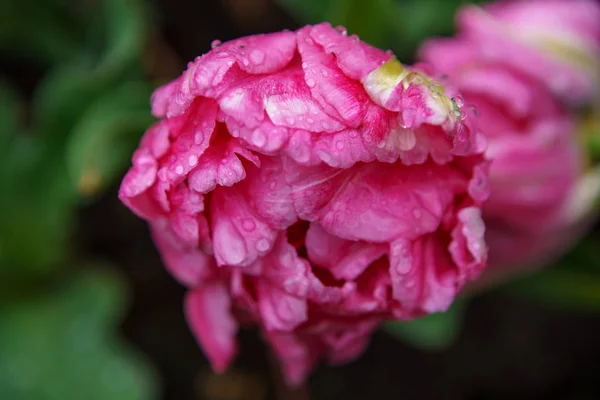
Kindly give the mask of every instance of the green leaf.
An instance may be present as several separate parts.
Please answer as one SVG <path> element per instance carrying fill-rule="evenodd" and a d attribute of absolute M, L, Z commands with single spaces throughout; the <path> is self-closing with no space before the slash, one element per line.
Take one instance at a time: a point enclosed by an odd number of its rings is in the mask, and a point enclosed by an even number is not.
<path fill-rule="evenodd" d="M 146 15 L 138 0 L 105 0 L 102 18 L 105 25 L 105 46 L 98 60 L 81 57 L 58 67 L 45 77 L 35 93 L 34 112 L 38 130 L 42 133 L 48 142 L 56 147 L 60 145 L 75 123 L 88 105 L 120 82 L 132 79 L 129 74 L 141 75 L 139 59 L 142 53 L 145 39 Z"/>
<path fill-rule="evenodd" d="M 68 284 L 37 298 L 25 299 L 0 307 L 0 398 L 15 400 L 116 400 L 146 400 L 156 398 L 155 391 L 154 375 L 148 365 L 130 348 L 115 338 L 115 330 L 123 308 L 123 289 L 121 280 L 105 272 L 95 271 L 76 277 Z"/>
<path fill-rule="evenodd" d="M 113 178 L 129 164 L 131 155 L 144 131 L 153 121 L 148 104 L 148 100 L 151 94 L 151 87 L 145 83 L 137 82 L 127 82 L 107 93 L 90 106 L 82 115 L 69 138 L 66 152 L 68 171 L 74 185 L 79 193 L 87 196 L 96 194 L 108 184 L 112 183 Z"/>
<path fill-rule="evenodd" d="M 388 322 L 383 327 L 384 331 L 401 341 L 405 342 L 415 347 L 428 350 L 435 350 L 442 349 L 449 346 L 456 340 L 459 335 L 466 307 L 466 300 L 462 299 L 457 299 L 447 312 L 433 314 L 408 322 Z"/>

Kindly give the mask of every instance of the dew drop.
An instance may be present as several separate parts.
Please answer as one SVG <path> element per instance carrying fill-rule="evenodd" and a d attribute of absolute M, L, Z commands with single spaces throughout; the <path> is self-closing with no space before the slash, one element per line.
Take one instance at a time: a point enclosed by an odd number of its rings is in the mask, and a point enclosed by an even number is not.
<path fill-rule="evenodd" d="M 360 39 L 358 35 L 354 34 L 351 37 L 351 39 L 355 42 L 359 42 Z"/>
<path fill-rule="evenodd" d="M 248 59 L 247 58 L 243 58 L 242 61 L 242 62 L 244 66 L 248 66 L 250 63 Z"/>
<path fill-rule="evenodd" d="M 456 106 L 460 108 L 464 106 L 464 100 L 461 96 L 457 96 L 452 98 L 453 102 L 457 105 Z"/>
<path fill-rule="evenodd" d="M 302 63 L 302 68 L 305 69 L 308 67 L 308 64 L 305 62 Z"/>
<path fill-rule="evenodd" d="M 196 155 L 192 154 L 193 155 L 190 155 L 188 159 L 188 163 L 190 167 L 194 167 L 198 162 L 198 157 Z"/>
<path fill-rule="evenodd" d="M 286 117 L 285 120 L 288 125 L 292 125 L 292 127 L 295 123 L 296 122 L 294 118 L 292 117 Z"/>
<path fill-rule="evenodd" d="M 337 31 L 344 36 L 347 36 L 347 29 L 343 26 L 336 26 L 335 29 Z"/>
<path fill-rule="evenodd" d="M 261 238 L 257 241 L 255 246 L 256 248 L 259 252 L 263 252 L 267 251 L 269 247 L 269 243 L 268 239 L 264 238 Z"/>
<path fill-rule="evenodd" d="M 251 219 L 250 218 L 247 218 L 242 222 L 242 226 L 244 230 L 248 231 L 252 231 L 254 230 L 256 226 L 255 222 Z"/>
<path fill-rule="evenodd" d="M 183 174 L 184 170 L 183 166 L 181 165 L 179 165 L 175 168 L 175 172 L 179 175 Z"/>
<path fill-rule="evenodd" d="M 204 139 L 204 135 L 202 131 L 197 131 L 194 136 L 194 141 L 196 145 L 201 145 Z"/>
<path fill-rule="evenodd" d="M 265 135 L 260 128 L 259 129 L 255 129 L 252 134 L 252 141 L 256 146 L 261 147 L 266 143 L 266 137 Z"/>
<path fill-rule="evenodd" d="M 273 190 L 276 188 L 277 184 L 278 183 L 274 180 L 270 182 L 269 187 L 272 191 Z"/>
<path fill-rule="evenodd" d="M 211 42 L 211 48 L 214 49 L 220 46 L 222 43 L 221 41 L 216 39 Z"/>
<path fill-rule="evenodd" d="M 308 86 L 312 88 L 313 87 L 317 84 L 316 83 L 314 79 L 308 79 L 306 82 Z"/>
<path fill-rule="evenodd" d="M 311 118 L 309 117 L 305 120 L 310 124 L 314 123 L 314 120 Z"/>
<path fill-rule="evenodd" d="M 264 61 L 265 57 L 265 56 L 264 52 L 258 49 L 256 49 L 252 51 L 250 55 L 250 60 L 255 64 L 260 64 Z"/>
<path fill-rule="evenodd" d="M 321 73 L 323 77 L 327 77 L 328 75 L 328 71 L 326 69 L 322 69 L 321 72 Z"/>
<path fill-rule="evenodd" d="M 340 141 L 337 141 L 335 145 L 338 150 L 342 150 L 344 147 L 344 142 L 342 140 L 338 140 Z"/>
<path fill-rule="evenodd" d="M 421 211 L 418 209 L 414 209 L 412 213 L 414 217 L 414 218 L 419 219 L 420 219 L 422 214 L 421 215 Z"/>

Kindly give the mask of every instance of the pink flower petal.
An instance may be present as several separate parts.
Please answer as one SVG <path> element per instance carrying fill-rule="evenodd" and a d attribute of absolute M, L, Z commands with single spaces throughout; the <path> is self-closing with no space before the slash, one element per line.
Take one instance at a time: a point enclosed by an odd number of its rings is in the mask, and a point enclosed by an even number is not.
<path fill-rule="evenodd" d="M 237 353 L 237 345 L 235 339 L 237 324 L 231 312 L 231 300 L 226 286 L 220 282 L 213 281 L 207 283 L 191 292 L 186 296 L 185 303 L 186 315 L 190 326 L 196 338 L 204 350 L 214 370 L 222 373 L 228 366 Z"/>
<path fill-rule="evenodd" d="M 322 267 L 328 268 L 336 279 L 354 280 L 365 271 L 370 264 L 385 254 L 387 250 L 386 246 L 362 242 L 356 242 L 344 240 L 340 238 L 329 234 L 318 223 L 311 223 L 306 235 L 306 246 L 309 258 L 311 262 Z"/>
<path fill-rule="evenodd" d="M 306 299 L 293 296 L 278 288 L 265 282 L 259 281 L 256 286 L 259 308 L 261 314 L 263 326 L 267 330 L 291 331 L 298 326 L 307 320 L 307 304 Z"/>
<path fill-rule="evenodd" d="M 276 237 L 276 231 L 266 224 L 259 218 L 254 215 L 247 203 L 248 199 L 235 188 L 218 188 L 213 191 L 211 201 L 213 236 L 213 244 L 216 261 L 219 265 L 246 266 L 250 264 L 260 256 L 267 254 L 271 249 Z"/>

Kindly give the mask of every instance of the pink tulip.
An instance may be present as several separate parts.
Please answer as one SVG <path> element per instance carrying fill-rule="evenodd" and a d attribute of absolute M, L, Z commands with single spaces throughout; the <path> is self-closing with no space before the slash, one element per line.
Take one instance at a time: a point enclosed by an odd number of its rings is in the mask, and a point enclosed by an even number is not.
<path fill-rule="evenodd" d="M 448 75 L 451 81 L 480 115 L 478 125 L 488 137 L 487 157 L 491 160 L 490 174 L 491 196 L 484 209 L 489 249 L 489 266 L 483 279 L 492 281 L 547 264 L 567 251 L 585 231 L 593 194 L 591 185 L 581 186 L 586 169 L 584 150 L 581 145 L 576 119 L 560 101 L 562 95 L 574 100 L 588 100 L 595 90 L 589 77 L 571 65 L 561 63 L 535 48 L 519 47 L 526 42 L 509 42 L 512 36 L 497 37 L 490 34 L 500 22 L 517 28 L 529 18 L 532 22 L 526 26 L 541 35 L 572 29 L 582 34 L 587 32 L 585 23 L 576 25 L 573 21 L 586 21 L 585 9 L 592 14 L 599 10 L 590 2 L 531 1 L 492 4 L 486 12 L 470 6 L 459 13 L 460 29 L 456 38 L 428 41 L 421 49 L 419 57 Z M 556 71 L 565 72 L 568 85 L 558 91 L 551 78 Z M 595 35 L 594 26 L 590 23 L 590 37 Z M 477 33 L 476 28 L 487 31 Z M 579 200 L 578 209 L 573 206 Z"/>
<path fill-rule="evenodd" d="M 437 83 L 426 69 L 403 67 L 392 55 L 372 47 L 325 23 L 294 31 L 247 37 L 215 46 L 212 51 L 191 63 L 181 77 L 157 90 L 152 99 L 153 114 L 162 119 L 149 129 L 133 157 L 133 166 L 124 179 L 118 196 L 136 213 L 149 222 L 156 243 L 170 272 L 191 290 L 185 302 L 189 324 L 216 371 L 224 371 L 236 354 L 235 334 L 240 323 L 257 324 L 281 361 L 289 383 L 300 383 L 319 359 L 342 364 L 360 355 L 372 333 L 385 319 L 405 320 L 447 309 L 466 282 L 477 277 L 485 264 L 487 251 L 479 208 L 487 196 L 487 163 L 482 156 L 486 142 L 473 127 L 473 121 L 452 99 L 456 92 Z"/>
<path fill-rule="evenodd" d="M 461 9 L 457 19 L 460 38 L 468 41 L 472 51 L 478 53 L 478 58 L 489 62 L 506 64 L 528 77 L 541 81 L 558 97 L 577 104 L 588 102 L 592 96 L 597 96 L 600 85 L 600 16 L 600 3 L 596 0 L 518 0 L 492 3 L 483 8 L 468 6 Z M 461 63 L 462 55 L 457 53 L 448 54 L 456 62 Z"/>

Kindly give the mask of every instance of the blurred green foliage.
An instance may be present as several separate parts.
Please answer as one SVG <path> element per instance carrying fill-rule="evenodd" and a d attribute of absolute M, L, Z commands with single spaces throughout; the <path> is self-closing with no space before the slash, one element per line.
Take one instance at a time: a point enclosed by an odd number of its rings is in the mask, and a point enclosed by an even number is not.
<path fill-rule="evenodd" d="M 0 313 L 0 398 L 14 400 L 145 400 L 152 399 L 155 391 L 154 374 L 136 353 L 114 340 L 114 332 L 124 298 L 124 287 L 118 278 L 107 273 L 90 272 L 76 276 L 43 295 L 28 297 L 5 306 Z"/>
<path fill-rule="evenodd" d="M 125 168 L 141 134 L 152 121 L 148 105 L 152 87 L 145 77 L 141 67 L 146 34 L 146 12 L 139 1 L 103 0 L 98 6 L 80 10 L 74 15 L 73 6 L 67 7 L 60 1 L 21 0 L 7 5 L 3 1 L 3 16 L 10 21 L 29 21 L 30 10 L 34 9 L 33 18 L 42 18 L 44 31 L 21 37 L 22 23 L 4 25 L 0 31 L 0 46 L 18 61 L 26 63 L 37 63 L 47 71 L 38 84 L 29 103 L 19 99 L 14 89 L 3 83 L 0 88 L 0 112 L 4 121 L 1 134 L 1 164 L 3 173 L 0 182 L 0 276 L 11 281 L 36 277 L 59 267 L 69 248 L 67 243 L 75 212 L 82 199 L 101 193 Z M 57 60 L 37 50 L 45 46 L 58 46 L 50 53 L 62 55 Z M 46 36 L 60 38 L 48 45 Z M 42 15 L 33 3 L 48 12 Z M 11 41 L 17 36 L 26 43 Z M 70 52 L 59 52 L 62 47 L 69 48 Z"/>
<path fill-rule="evenodd" d="M 77 212 L 87 202 L 100 194 L 122 174 L 141 135 L 151 122 L 149 99 L 153 86 L 142 67 L 142 58 L 147 39 L 148 13 L 140 1 L 105 0 L 90 2 L 55 0 L 0 1 L 0 50 L 11 63 L 33 75 L 41 72 L 32 94 L 0 77 L 0 245 L 0 399 L 20 400 L 117 399 L 131 400 L 154 399 L 156 390 L 155 376 L 147 364 L 114 336 L 124 301 L 123 284 L 118 276 L 106 275 L 107 267 L 96 268 L 73 246 Z"/>

